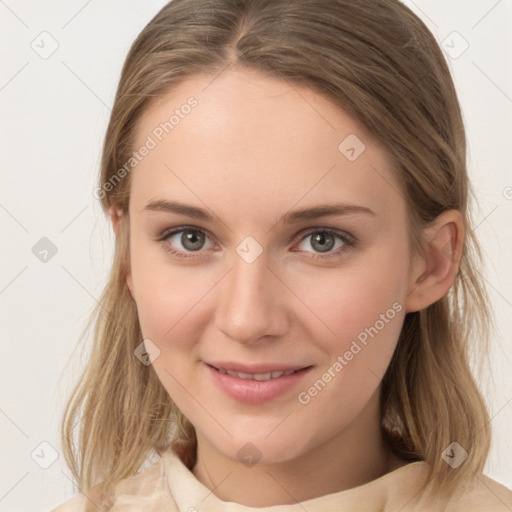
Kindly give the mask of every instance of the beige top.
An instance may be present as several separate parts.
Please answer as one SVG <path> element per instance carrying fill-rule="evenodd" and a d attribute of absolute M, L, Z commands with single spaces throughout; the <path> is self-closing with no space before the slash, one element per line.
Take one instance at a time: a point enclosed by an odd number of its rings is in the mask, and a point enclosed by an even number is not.
<path fill-rule="evenodd" d="M 118 483 L 114 490 L 114 503 L 109 507 L 100 506 L 84 494 L 77 495 L 51 511 L 56 512 L 157 512 L 320 512 L 379 511 L 408 512 L 412 511 L 489 512 L 512 512 L 512 491 L 483 474 L 476 476 L 448 502 L 439 498 L 434 501 L 427 501 L 417 493 L 428 466 L 426 462 L 409 463 L 374 480 L 360 486 L 294 504 L 265 507 L 250 507 L 231 502 L 225 502 L 216 497 L 208 488 L 201 483 L 171 450 L 162 454 L 158 462 L 136 475 L 125 479 Z"/>

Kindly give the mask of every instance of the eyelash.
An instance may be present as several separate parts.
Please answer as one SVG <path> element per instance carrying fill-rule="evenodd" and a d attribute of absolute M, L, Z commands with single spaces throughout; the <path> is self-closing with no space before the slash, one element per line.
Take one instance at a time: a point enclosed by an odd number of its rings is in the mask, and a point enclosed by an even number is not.
<path fill-rule="evenodd" d="M 302 237 L 299 241 L 300 243 L 309 236 L 313 234 L 319 233 L 331 235 L 336 239 L 341 241 L 345 244 L 336 250 L 328 252 L 324 254 L 318 253 L 306 257 L 318 260 L 323 260 L 332 258 L 348 252 L 356 246 L 357 239 L 353 235 L 329 228 L 310 228 Z M 180 227 L 165 230 L 157 240 L 163 244 L 163 248 L 169 253 L 174 256 L 181 259 L 194 258 L 200 257 L 201 250 L 191 253 L 187 253 L 171 248 L 167 241 L 171 236 L 182 232 L 191 231 L 201 233 L 208 236 L 208 233 L 203 229 L 192 226 L 180 226 Z"/>

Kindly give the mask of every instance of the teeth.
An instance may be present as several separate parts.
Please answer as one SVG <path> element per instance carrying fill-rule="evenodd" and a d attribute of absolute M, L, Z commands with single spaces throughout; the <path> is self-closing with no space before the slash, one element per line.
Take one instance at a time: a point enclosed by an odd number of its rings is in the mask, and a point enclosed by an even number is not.
<path fill-rule="evenodd" d="M 252 380 L 263 381 L 277 378 L 289 375 L 295 372 L 295 370 L 281 371 L 277 371 L 265 373 L 253 374 L 228 370 L 221 368 L 217 369 L 222 373 L 235 377 L 246 380 Z"/>
<path fill-rule="evenodd" d="M 255 380 L 259 381 L 270 380 L 272 377 L 273 379 L 272 372 L 268 372 L 270 373 L 260 374 L 254 374 L 252 378 Z"/>

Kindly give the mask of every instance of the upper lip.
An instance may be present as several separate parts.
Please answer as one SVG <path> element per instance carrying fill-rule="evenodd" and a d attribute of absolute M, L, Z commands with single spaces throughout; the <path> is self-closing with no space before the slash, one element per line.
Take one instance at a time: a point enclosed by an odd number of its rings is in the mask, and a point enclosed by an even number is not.
<path fill-rule="evenodd" d="M 278 371 L 301 370 L 312 365 L 290 365 L 278 363 L 258 364 L 246 364 L 238 362 L 226 362 L 220 361 L 218 362 L 209 362 L 207 364 L 216 368 L 217 369 L 222 369 L 239 372 L 253 374 L 268 373 Z"/>

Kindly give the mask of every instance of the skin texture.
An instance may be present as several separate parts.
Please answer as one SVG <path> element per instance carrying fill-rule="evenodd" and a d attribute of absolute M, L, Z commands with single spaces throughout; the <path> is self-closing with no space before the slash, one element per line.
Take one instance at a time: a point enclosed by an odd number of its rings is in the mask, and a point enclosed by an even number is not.
<path fill-rule="evenodd" d="M 424 235 L 431 242 L 428 260 L 409 255 L 406 206 L 385 151 L 353 118 L 313 91 L 256 73 L 232 68 L 217 77 L 198 75 L 176 86 L 145 112 L 138 126 L 135 148 L 140 147 L 155 128 L 193 95 L 199 103 L 131 172 L 130 225 L 130 268 L 126 281 L 137 306 L 143 337 L 151 340 L 161 352 L 152 364 L 167 392 L 195 427 L 198 439 L 198 461 L 192 473 L 220 499 L 257 507 L 293 503 L 361 485 L 398 466 L 383 442 L 379 427 L 379 385 L 392 356 L 406 312 L 421 310 L 445 295 L 454 281 L 464 236 L 460 213 L 454 209 L 443 213 Z M 270 401 L 259 405 L 239 403 L 215 387 L 204 361 L 313 365 L 312 371 L 295 388 Z M 363 330 L 374 325 L 395 303 L 396 313 L 308 404 L 299 403 L 298 394 L 309 389 L 347 351 Z M 325 217 L 287 225 L 277 222 L 289 210 L 342 201 L 368 207 L 376 213 Z M 142 211 L 152 199 L 175 200 L 209 210 L 216 218 L 209 222 L 173 213 Z M 351 234 L 358 242 L 345 253 L 334 255 L 345 243 L 335 239 L 326 259 L 314 259 L 323 254 L 314 234 L 328 228 Z M 203 246 L 197 252 L 182 243 L 181 232 L 159 242 L 166 229 L 189 225 L 205 231 Z M 356 134 L 367 148 L 352 162 L 337 147 L 349 134 Z M 264 251 L 250 264 L 235 250 L 250 235 Z M 262 454 L 257 464 L 247 467 L 236 455 L 249 442 Z M 111 213 L 115 232 L 123 216 L 114 207 Z M 171 246 L 192 258 L 178 258 L 165 250 Z"/>

